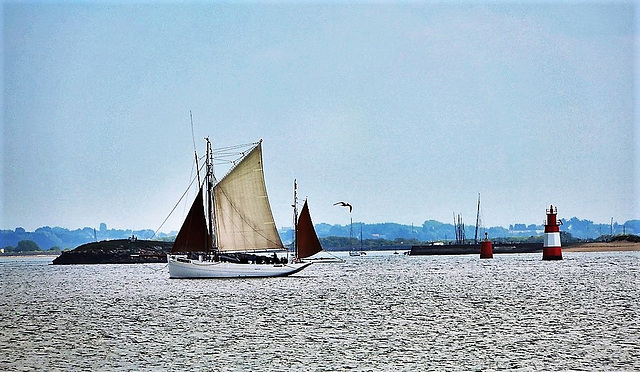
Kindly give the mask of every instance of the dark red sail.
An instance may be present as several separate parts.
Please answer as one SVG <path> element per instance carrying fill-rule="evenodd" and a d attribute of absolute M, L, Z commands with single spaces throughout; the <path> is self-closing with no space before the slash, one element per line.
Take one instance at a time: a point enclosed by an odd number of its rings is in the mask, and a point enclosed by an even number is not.
<path fill-rule="evenodd" d="M 171 251 L 172 253 L 183 252 L 207 252 L 211 250 L 211 239 L 208 231 L 203 201 L 203 188 L 201 187 L 177 236 Z"/>
<path fill-rule="evenodd" d="M 299 216 L 296 233 L 296 239 L 298 250 L 298 258 L 301 259 L 311 256 L 323 250 L 318 238 L 311 219 L 306 199 Z"/>

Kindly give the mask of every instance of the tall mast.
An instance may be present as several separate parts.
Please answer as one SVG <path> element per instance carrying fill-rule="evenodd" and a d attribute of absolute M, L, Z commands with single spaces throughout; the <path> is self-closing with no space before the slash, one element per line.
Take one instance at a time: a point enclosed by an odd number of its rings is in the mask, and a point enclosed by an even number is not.
<path fill-rule="evenodd" d="M 195 167 L 199 186 L 201 185 L 200 172 L 199 174 L 200 169 L 199 167 L 198 158 L 195 141 L 193 125 L 193 118 L 191 110 L 190 111 L 190 119 L 192 135 L 192 139 L 193 143 L 195 160 Z"/>
<path fill-rule="evenodd" d="M 458 214 L 456 220 L 456 215 L 454 211 L 453 215 L 454 219 L 454 228 L 456 236 L 456 244 L 464 244 L 465 236 L 463 219 L 461 214 Z"/>
<path fill-rule="evenodd" d="M 208 197 L 207 199 L 209 218 L 208 223 L 209 231 L 209 235 L 211 243 L 211 247 L 215 247 L 215 234 L 213 228 L 213 217 L 214 219 L 213 210 L 213 156 L 212 152 L 211 143 L 208 137 L 205 138 L 207 144 L 206 159 L 206 164 L 207 172 L 206 170 L 207 193 Z"/>
<path fill-rule="evenodd" d="M 353 251 L 352 234 L 353 236 L 353 220 L 351 214 L 350 217 L 350 238 L 349 236 L 350 251 Z"/>
<path fill-rule="evenodd" d="M 474 241 L 476 245 L 478 242 L 478 236 L 479 222 L 480 204 L 480 192 L 478 195 L 477 214 L 475 229 L 475 234 Z"/>
<path fill-rule="evenodd" d="M 298 202 L 297 197 L 297 181 L 298 180 L 294 179 L 294 197 L 293 199 L 294 201 L 292 206 L 294 211 L 293 216 L 293 239 L 294 257 L 297 258 L 298 256 L 297 232 L 298 220 L 298 213 L 297 206 Z"/>

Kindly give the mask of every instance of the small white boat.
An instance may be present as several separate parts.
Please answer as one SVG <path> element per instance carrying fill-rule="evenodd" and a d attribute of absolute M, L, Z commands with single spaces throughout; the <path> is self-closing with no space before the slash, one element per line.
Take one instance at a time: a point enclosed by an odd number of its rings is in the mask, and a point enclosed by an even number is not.
<path fill-rule="evenodd" d="M 312 263 L 300 262 L 295 257 L 290 261 L 284 257 L 278 258 L 276 251 L 286 252 L 277 231 L 266 191 L 263 172 L 262 149 L 260 141 L 247 151 L 242 152 L 243 156 L 227 174 L 218 182 L 213 174 L 213 152 L 207 138 L 206 175 L 202 183 L 199 183 L 199 191 L 167 257 L 170 278 L 231 278 L 287 276 L 298 272 Z M 227 155 L 230 149 L 224 149 Z"/>

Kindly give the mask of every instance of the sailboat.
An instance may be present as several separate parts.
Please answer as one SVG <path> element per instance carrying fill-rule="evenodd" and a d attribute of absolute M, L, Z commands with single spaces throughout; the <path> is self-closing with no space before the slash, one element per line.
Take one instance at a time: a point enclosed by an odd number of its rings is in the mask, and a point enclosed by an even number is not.
<path fill-rule="evenodd" d="M 362 251 L 362 223 L 361 226 L 361 233 L 360 235 L 361 247 L 360 251 L 354 250 L 352 246 L 353 226 L 353 219 L 351 215 L 353 208 L 351 204 L 344 201 L 339 201 L 333 204 L 335 206 L 337 205 L 343 207 L 347 207 L 349 208 L 350 218 L 350 227 L 349 242 L 350 248 L 349 255 L 352 256 L 359 256 L 367 254 Z"/>
<path fill-rule="evenodd" d="M 362 223 L 360 223 L 360 229 L 361 227 L 360 236 L 360 251 L 354 250 L 352 247 L 350 251 L 349 250 L 349 255 L 355 257 L 366 255 L 366 253 L 363 249 L 363 240 Z M 352 222 L 351 220 L 351 224 L 352 226 Z M 350 241 L 351 243 L 351 239 L 350 237 Z"/>
<path fill-rule="evenodd" d="M 287 276 L 299 272 L 311 264 L 307 262 L 289 262 L 288 257 L 277 257 L 277 251 L 287 252 L 278 234 L 267 195 L 263 172 L 262 147 L 262 140 L 254 144 L 221 180 L 217 181 L 213 173 L 213 153 L 209 139 L 207 137 L 206 166 L 206 176 L 199 186 L 198 193 L 178 233 L 171 251 L 167 256 L 170 278 L 227 278 Z"/>
<path fill-rule="evenodd" d="M 323 251 L 322 247 L 312 222 L 309 210 L 307 198 L 305 200 L 302 209 L 297 220 L 294 217 L 295 223 L 295 228 L 294 249 L 296 260 L 303 262 L 342 262 L 342 260 L 336 257 L 314 257 L 314 255 Z M 294 216 L 297 215 L 297 194 L 294 193 Z M 294 190 L 297 190 L 297 185 L 294 183 Z"/>

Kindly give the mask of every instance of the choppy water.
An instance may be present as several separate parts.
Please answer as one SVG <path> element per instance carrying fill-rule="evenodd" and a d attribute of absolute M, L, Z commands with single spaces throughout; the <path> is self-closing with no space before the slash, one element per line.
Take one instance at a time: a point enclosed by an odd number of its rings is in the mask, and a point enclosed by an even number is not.
<path fill-rule="evenodd" d="M 492 260 L 480 260 L 474 256 L 429 256 L 411 257 L 384 253 L 346 259 L 344 264 L 315 264 L 293 277 L 281 278 L 224 280 L 170 280 L 164 264 L 50 266 L 51 258 L 0 258 L 0 370 L 128 370 L 301 371 L 532 370 L 640 370 L 640 252 L 565 253 L 563 262 L 542 262 L 540 254 L 498 255 Z"/>

